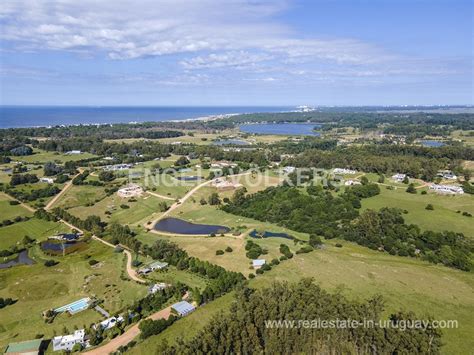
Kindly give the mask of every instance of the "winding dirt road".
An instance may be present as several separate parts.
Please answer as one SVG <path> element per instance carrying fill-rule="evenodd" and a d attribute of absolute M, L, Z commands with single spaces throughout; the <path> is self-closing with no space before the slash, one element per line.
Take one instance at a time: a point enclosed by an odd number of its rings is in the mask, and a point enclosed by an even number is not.
<path fill-rule="evenodd" d="M 83 172 L 80 168 L 79 170 L 79 173 L 77 174 L 68 181 L 66 183 L 63 187 L 63 188 L 58 194 L 54 196 L 52 200 L 46 205 L 45 210 L 49 210 L 56 201 L 69 189 L 72 184 L 72 180 L 82 173 Z"/>

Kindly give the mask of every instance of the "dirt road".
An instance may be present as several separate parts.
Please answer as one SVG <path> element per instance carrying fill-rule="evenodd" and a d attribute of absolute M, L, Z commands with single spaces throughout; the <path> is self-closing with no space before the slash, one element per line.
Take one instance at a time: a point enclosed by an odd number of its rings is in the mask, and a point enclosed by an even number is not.
<path fill-rule="evenodd" d="M 45 210 L 49 210 L 56 201 L 69 189 L 72 184 L 72 180 L 76 177 L 82 173 L 82 170 L 78 170 L 81 171 L 73 177 L 64 185 L 62 190 L 56 195 L 53 198 L 50 202 L 46 205 Z"/>

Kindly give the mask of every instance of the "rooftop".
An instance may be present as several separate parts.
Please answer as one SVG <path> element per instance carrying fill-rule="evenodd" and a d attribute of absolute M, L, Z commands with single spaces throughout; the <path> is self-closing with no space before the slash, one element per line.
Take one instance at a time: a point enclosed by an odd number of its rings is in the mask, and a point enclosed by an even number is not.
<path fill-rule="evenodd" d="M 184 301 L 182 301 L 172 305 L 172 308 L 180 314 L 182 314 L 180 315 L 186 314 L 194 310 L 195 308 L 193 305 L 188 302 Z"/>
<path fill-rule="evenodd" d="M 8 344 L 8 345 L 5 352 L 6 354 L 11 353 L 17 353 L 34 352 L 38 352 L 41 346 L 42 340 L 43 339 L 33 339 L 35 340 L 31 340 Z"/>

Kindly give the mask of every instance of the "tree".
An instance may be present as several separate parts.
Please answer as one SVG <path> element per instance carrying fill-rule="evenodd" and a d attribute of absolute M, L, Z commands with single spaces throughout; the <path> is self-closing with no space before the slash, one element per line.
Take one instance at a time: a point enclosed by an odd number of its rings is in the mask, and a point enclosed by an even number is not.
<path fill-rule="evenodd" d="M 410 193 L 415 194 L 417 193 L 416 189 L 413 183 L 410 183 L 407 188 L 406 191 L 406 192 Z"/>
<path fill-rule="evenodd" d="M 432 204 L 426 204 L 428 205 L 424 208 L 427 210 L 434 210 L 434 208 Z"/>
<path fill-rule="evenodd" d="M 322 245 L 323 244 L 321 238 L 319 236 L 312 234 L 309 238 L 309 242 L 308 242 L 311 247 L 316 248 Z"/>
<path fill-rule="evenodd" d="M 53 162 L 46 162 L 43 168 L 45 177 L 46 176 L 53 176 L 59 174 L 61 171 L 62 173 L 62 168 Z"/>
<path fill-rule="evenodd" d="M 112 181 L 116 178 L 114 173 L 112 171 L 108 171 L 104 170 L 100 172 L 98 176 L 100 181 L 108 182 Z"/>
<path fill-rule="evenodd" d="M 380 174 L 378 178 L 378 182 L 380 183 L 384 183 L 385 179 L 385 178 L 384 174 Z"/>
<path fill-rule="evenodd" d="M 409 184 L 409 178 L 406 174 L 402 182 L 405 184 Z"/>
<path fill-rule="evenodd" d="M 209 197 L 208 201 L 209 205 L 217 205 L 221 204 L 221 201 L 217 192 L 213 192 Z"/>
<path fill-rule="evenodd" d="M 368 178 L 366 176 L 362 176 L 360 180 L 362 185 L 367 185 L 369 182 Z"/>
<path fill-rule="evenodd" d="M 190 164 L 190 162 L 188 158 L 184 156 L 180 156 L 176 161 L 174 165 L 180 167 L 185 166 L 189 164 Z"/>

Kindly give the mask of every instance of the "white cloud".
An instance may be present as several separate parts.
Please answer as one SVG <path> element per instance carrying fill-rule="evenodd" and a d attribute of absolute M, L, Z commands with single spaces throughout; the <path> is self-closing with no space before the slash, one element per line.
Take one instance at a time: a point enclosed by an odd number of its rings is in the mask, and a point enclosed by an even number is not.
<path fill-rule="evenodd" d="M 190 69 L 207 67 L 234 66 L 262 61 L 261 57 L 276 55 L 284 57 L 288 61 L 299 61 L 319 59 L 340 62 L 360 63 L 375 60 L 380 51 L 371 45 L 350 39 L 298 39 L 289 28 L 272 20 L 272 16 L 286 8 L 286 1 L 278 0 L 273 1 L 233 0 L 224 3 L 219 0 L 147 0 L 137 1 L 58 0 L 54 1 L 32 0 L 4 0 L 0 14 L 0 38 L 11 42 L 20 49 L 86 50 L 93 53 L 103 52 L 113 59 L 126 59 L 205 51 L 210 52 L 225 52 L 183 60 L 182 65 Z M 258 50 L 261 54 L 250 54 Z"/>

